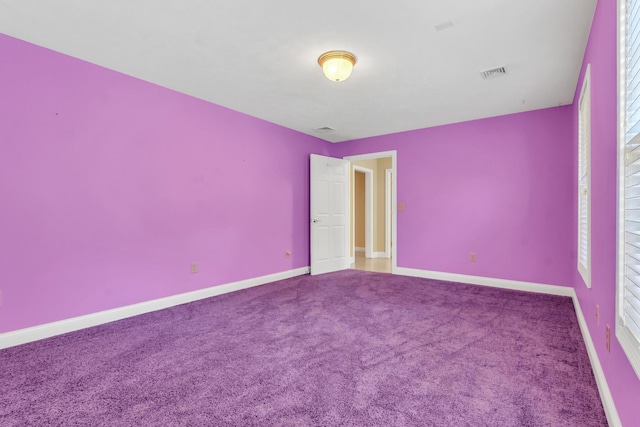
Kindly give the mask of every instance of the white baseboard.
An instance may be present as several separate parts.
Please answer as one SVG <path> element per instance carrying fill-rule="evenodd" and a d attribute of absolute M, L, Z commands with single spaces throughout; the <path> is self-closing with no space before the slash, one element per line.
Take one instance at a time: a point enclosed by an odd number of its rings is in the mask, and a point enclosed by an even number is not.
<path fill-rule="evenodd" d="M 302 275 L 309 273 L 309 266 L 292 270 L 230 283 L 140 303 L 76 317 L 23 329 L 0 334 L 0 349 L 6 348 L 70 332 L 162 309 L 215 296 L 272 282 Z"/>
<path fill-rule="evenodd" d="M 363 247 L 354 247 L 354 251 L 357 252 L 365 252 L 365 248 Z"/>
<path fill-rule="evenodd" d="M 509 280 L 459 274 L 424 270 L 402 267 L 397 267 L 393 270 L 393 274 L 455 282 L 472 284 L 500 288 L 517 290 L 557 295 L 566 296 L 574 296 L 574 289 L 569 287 L 520 281 Z"/>
<path fill-rule="evenodd" d="M 393 270 L 394 274 L 464 283 L 533 292 L 571 297 L 573 302 L 579 325 L 587 350 L 609 426 L 614 427 L 621 427 L 622 425 L 596 351 L 574 288 L 561 286 L 483 277 L 423 270 L 401 267 L 397 267 Z"/>
<path fill-rule="evenodd" d="M 283 272 L 211 287 L 204 289 L 86 315 L 1 334 L 0 335 L 0 349 L 6 348 L 114 321 L 194 301 L 297 276 L 309 273 L 309 266 Z M 611 427 L 622 427 L 621 423 L 609 388 L 577 297 L 573 288 L 561 286 L 483 277 L 423 270 L 401 267 L 395 267 L 392 273 L 401 275 L 465 283 L 572 297 L 578 321 L 590 360 L 608 422 Z"/>
<path fill-rule="evenodd" d="M 620 419 L 604 373 L 601 365 L 583 313 L 579 302 L 574 290 L 572 297 L 578 321 L 587 350 L 602 402 L 609 426 L 612 427 L 622 427 Z"/>
<path fill-rule="evenodd" d="M 389 256 L 385 253 L 387 252 L 372 252 L 371 257 L 372 258 L 389 258 Z M 356 252 L 366 252 L 365 249 L 366 248 L 355 247 L 354 250 Z"/>

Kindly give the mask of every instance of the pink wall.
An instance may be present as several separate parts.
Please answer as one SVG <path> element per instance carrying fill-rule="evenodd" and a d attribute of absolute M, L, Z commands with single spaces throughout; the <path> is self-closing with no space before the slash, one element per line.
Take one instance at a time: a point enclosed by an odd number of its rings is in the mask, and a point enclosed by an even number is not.
<path fill-rule="evenodd" d="M 0 149 L 0 290 L 3 294 L 3 306 L 0 310 L 0 333 L 130 304 L 309 265 L 308 199 L 309 153 L 327 154 L 329 143 L 57 53 L 0 35 L 0 56 L 6 59 L 0 68 Z M 200 273 L 190 274 L 190 262 L 199 262 Z M 293 251 L 290 260 L 284 257 L 285 250 Z"/>
<path fill-rule="evenodd" d="M 615 323 L 616 270 L 616 209 L 617 181 L 617 112 L 616 38 L 617 26 L 616 1 L 599 0 L 574 100 L 572 126 L 574 130 L 573 141 L 574 188 L 577 188 L 577 141 L 578 101 L 586 66 L 591 63 L 592 145 L 591 175 L 592 189 L 592 289 L 587 289 L 579 274 L 575 272 L 575 288 L 600 360 L 622 421 L 625 426 L 640 426 L 640 407 L 637 402 L 640 395 L 640 381 L 632 369 L 617 340 L 612 337 L 610 354 L 605 347 L 605 328 L 608 323 L 613 331 Z M 600 306 L 601 323 L 597 326 L 595 316 L 595 304 Z M 577 189 L 574 193 L 574 216 L 577 216 Z M 573 266 L 577 263 L 574 257 Z"/>
<path fill-rule="evenodd" d="M 437 271 L 567 286 L 573 284 L 574 235 L 572 169 L 573 150 L 571 121 L 572 107 L 555 108 L 364 139 L 337 145 L 332 152 L 340 156 L 397 149 L 398 181 L 398 202 L 405 204 L 407 210 L 398 212 L 398 266 Z M 469 262 L 470 252 L 477 253 L 477 262 Z"/>

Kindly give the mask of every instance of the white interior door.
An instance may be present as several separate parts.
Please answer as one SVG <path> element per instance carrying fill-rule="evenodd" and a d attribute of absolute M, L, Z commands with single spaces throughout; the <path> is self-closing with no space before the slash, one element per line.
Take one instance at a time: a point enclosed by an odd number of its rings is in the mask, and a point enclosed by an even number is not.
<path fill-rule="evenodd" d="M 349 168 L 350 162 L 346 160 L 311 154 L 310 205 L 311 222 L 310 226 L 311 258 L 311 275 L 319 274 L 346 269 L 350 268 L 349 249 L 349 221 L 350 217 L 349 204 Z"/>

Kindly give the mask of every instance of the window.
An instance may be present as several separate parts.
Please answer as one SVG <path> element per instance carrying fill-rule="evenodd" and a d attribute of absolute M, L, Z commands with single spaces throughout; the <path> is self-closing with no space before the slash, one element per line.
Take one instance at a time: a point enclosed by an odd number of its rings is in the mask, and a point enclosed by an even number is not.
<path fill-rule="evenodd" d="M 618 258 L 616 320 L 616 335 L 636 373 L 640 378 L 640 73 L 640 0 L 620 0 L 619 5 L 619 104 L 618 162 Z"/>
<path fill-rule="evenodd" d="M 591 234 L 590 230 L 591 226 L 591 200 L 590 175 L 591 125 L 590 64 L 588 64 L 586 69 L 579 101 L 578 130 L 579 151 L 578 178 L 578 270 L 587 286 L 591 288 Z"/>

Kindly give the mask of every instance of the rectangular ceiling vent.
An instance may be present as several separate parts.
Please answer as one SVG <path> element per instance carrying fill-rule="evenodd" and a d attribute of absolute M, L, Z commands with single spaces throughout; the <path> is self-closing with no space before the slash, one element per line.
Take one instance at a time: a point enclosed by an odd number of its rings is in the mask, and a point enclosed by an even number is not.
<path fill-rule="evenodd" d="M 454 23 L 451 21 L 446 21 L 435 25 L 435 29 L 438 31 L 441 31 L 445 29 L 450 28 L 454 26 Z"/>
<path fill-rule="evenodd" d="M 487 70 L 481 72 L 482 78 L 486 79 L 499 76 L 507 74 L 506 73 L 505 67 L 500 67 L 496 68 Z"/>
<path fill-rule="evenodd" d="M 323 126 L 325 127 L 321 127 L 314 129 L 315 132 L 322 133 L 326 133 L 335 131 L 336 130 L 332 128 L 327 126 Z"/>

